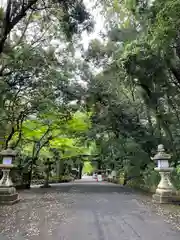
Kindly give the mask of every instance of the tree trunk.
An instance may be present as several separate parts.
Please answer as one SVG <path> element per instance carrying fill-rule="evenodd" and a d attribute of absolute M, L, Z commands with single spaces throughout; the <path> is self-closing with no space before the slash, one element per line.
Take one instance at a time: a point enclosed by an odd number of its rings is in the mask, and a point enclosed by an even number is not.
<path fill-rule="evenodd" d="M 46 173 L 46 178 L 43 186 L 41 187 L 45 188 L 49 188 L 50 187 L 49 183 L 49 179 L 51 167 L 50 164 L 47 166 Z"/>
<path fill-rule="evenodd" d="M 79 166 L 79 170 L 78 179 L 81 179 L 82 177 L 83 163 L 80 163 Z"/>
<path fill-rule="evenodd" d="M 28 181 L 27 188 L 30 189 L 32 177 L 33 163 L 34 162 L 32 158 L 32 161 L 30 167 L 29 176 L 27 177 L 29 177 Z"/>
<path fill-rule="evenodd" d="M 61 181 L 61 176 L 63 176 L 64 170 L 64 161 L 63 160 L 59 160 L 57 164 L 58 165 L 57 168 L 57 174 L 59 182 Z"/>
<path fill-rule="evenodd" d="M 153 137 L 154 133 L 153 124 L 152 123 L 150 111 L 149 107 L 147 105 L 145 106 L 146 108 L 146 113 L 148 121 L 149 128 L 152 135 Z"/>
<path fill-rule="evenodd" d="M 33 166 L 35 163 L 37 159 L 37 157 L 33 157 L 31 162 L 30 167 L 29 175 L 28 184 L 27 188 L 30 189 L 30 188 L 32 177 Z"/>
<path fill-rule="evenodd" d="M 97 164 L 98 170 L 100 170 L 102 165 L 102 164 L 101 160 L 98 160 Z"/>

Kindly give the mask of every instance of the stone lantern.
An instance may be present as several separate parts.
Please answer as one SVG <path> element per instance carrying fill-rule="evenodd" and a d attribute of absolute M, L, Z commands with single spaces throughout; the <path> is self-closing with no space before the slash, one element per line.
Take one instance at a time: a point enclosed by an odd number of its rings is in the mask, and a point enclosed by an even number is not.
<path fill-rule="evenodd" d="M 158 185 L 155 193 L 152 198 L 153 198 L 153 202 L 160 203 L 169 203 L 174 201 L 175 199 L 176 201 L 176 190 L 172 184 L 170 178 L 170 173 L 172 172 L 173 168 L 170 168 L 169 165 L 169 160 L 171 159 L 171 155 L 166 153 L 165 152 L 164 147 L 162 144 L 158 145 L 158 153 L 151 159 L 158 162 L 157 163 L 158 167 L 155 168 L 155 171 L 159 172 L 161 179 L 159 185 Z"/>
<path fill-rule="evenodd" d="M 0 154 L 2 157 L 2 164 L 0 164 L 0 169 L 2 170 L 3 174 L 3 175 L 0 181 L 0 204 L 5 204 L 10 205 L 15 203 L 19 200 L 18 195 L 15 188 L 14 189 L 13 184 L 9 174 L 11 169 L 15 166 L 12 163 L 16 155 L 16 152 L 9 148 L 8 149 L 1 151 Z"/>

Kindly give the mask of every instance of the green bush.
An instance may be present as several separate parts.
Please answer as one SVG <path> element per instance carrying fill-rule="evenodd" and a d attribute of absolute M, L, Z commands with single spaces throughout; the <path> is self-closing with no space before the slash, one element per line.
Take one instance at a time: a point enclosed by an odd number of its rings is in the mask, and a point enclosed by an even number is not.
<path fill-rule="evenodd" d="M 149 164 L 148 166 L 142 174 L 143 175 L 143 179 L 144 183 L 143 184 L 145 189 L 150 190 L 150 191 L 154 189 L 156 189 L 157 186 L 160 180 L 160 176 L 159 173 L 154 170 L 154 164 L 152 163 L 153 164 Z"/>
<path fill-rule="evenodd" d="M 154 166 L 155 167 L 153 163 L 150 163 L 147 168 L 142 172 L 141 176 L 133 178 L 127 181 L 127 186 L 134 188 L 142 189 L 151 192 L 155 192 L 156 188 L 160 181 L 160 177 L 159 173 L 154 170 Z M 177 190 L 180 190 L 180 164 L 171 174 L 171 179 L 173 184 Z M 121 171 L 119 171 L 118 174 L 117 183 L 122 184 L 124 183 L 124 173 Z"/>
<path fill-rule="evenodd" d="M 180 164 L 179 167 L 178 165 L 176 169 L 174 169 L 174 170 L 171 174 L 171 179 L 174 186 L 179 190 L 180 190 Z"/>
<path fill-rule="evenodd" d="M 73 178 L 71 176 L 67 175 L 64 176 L 54 176 L 50 177 L 49 182 L 50 183 L 67 182 L 69 182 L 73 180 Z"/>
<path fill-rule="evenodd" d="M 122 170 L 118 172 L 118 177 L 117 175 L 118 183 L 122 185 L 124 184 L 124 172 Z"/>
<path fill-rule="evenodd" d="M 63 176 L 52 176 L 49 178 L 49 182 L 58 182 L 62 180 Z"/>
<path fill-rule="evenodd" d="M 150 163 L 147 168 L 142 172 L 141 173 L 139 177 L 138 175 L 133 177 L 131 178 L 133 179 L 128 179 L 127 183 L 126 185 L 133 188 L 146 190 L 147 191 L 154 192 L 160 180 L 160 176 L 159 173 L 154 170 L 154 166 L 155 167 L 153 163 Z M 118 175 L 119 175 L 118 179 L 118 183 L 121 184 L 125 183 L 124 182 L 124 173 L 121 171 L 119 171 Z"/>
<path fill-rule="evenodd" d="M 136 188 L 140 189 L 143 184 L 143 179 L 139 177 L 138 178 L 134 178 L 130 180 L 127 182 L 127 186 L 134 188 Z"/>

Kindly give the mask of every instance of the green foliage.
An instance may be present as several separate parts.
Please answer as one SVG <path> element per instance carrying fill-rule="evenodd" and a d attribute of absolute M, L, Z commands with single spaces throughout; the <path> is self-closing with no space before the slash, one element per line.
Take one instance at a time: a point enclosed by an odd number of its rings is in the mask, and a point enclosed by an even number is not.
<path fill-rule="evenodd" d="M 176 169 L 172 172 L 171 177 L 173 185 L 179 190 L 180 188 L 180 166 L 178 165 Z"/>
<path fill-rule="evenodd" d="M 160 176 L 159 175 L 154 169 L 155 165 L 153 164 L 149 164 L 145 171 L 143 173 L 144 186 L 149 190 L 153 189 L 153 187 L 156 188 L 160 180 Z"/>
<path fill-rule="evenodd" d="M 162 0 L 148 1 L 107 1 L 103 2 L 109 39 L 105 42 L 97 40 L 93 40 L 90 45 L 87 54 L 89 63 L 95 66 L 101 66 L 102 70 L 90 80 L 88 88 L 88 103 L 94 110 L 92 118 L 92 134 L 96 140 L 98 148 L 99 155 L 98 159 L 104 164 L 103 167 L 117 170 L 121 173 L 125 173 L 126 177 L 136 176 L 137 178 L 129 181 L 129 184 L 144 185 L 146 189 L 152 191 L 159 181 L 159 174 L 153 170 L 154 166 L 149 158 L 156 153 L 157 144 L 163 143 L 167 149 L 173 156 L 171 163 L 176 169 L 172 176 L 174 183 L 178 187 L 179 178 L 178 169 L 179 144 L 180 114 L 179 108 L 180 58 L 180 42 L 179 23 L 180 19 L 179 10 L 179 1 Z"/>
<path fill-rule="evenodd" d="M 50 126 L 44 124 L 41 122 L 37 120 L 27 120 L 23 125 L 22 129 L 24 138 L 28 141 L 37 141 L 48 131 L 48 127 Z"/>
<path fill-rule="evenodd" d="M 127 186 L 132 188 L 139 189 L 143 186 L 143 179 L 141 178 L 135 178 L 137 179 L 132 179 L 128 181 Z"/>
<path fill-rule="evenodd" d="M 69 131 L 78 132 L 78 131 L 82 132 L 86 131 L 91 128 L 91 123 L 89 118 L 89 114 L 85 112 L 84 112 L 79 111 L 75 112 L 71 119 L 68 122 Z"/>
<path fill-rule="evenodd" d="M 144 185 L 149 189 L 157 185 L 159 178 L 150 159 L 155 152 L 158 144 L 163 143 L 167 149 L 173 156 L 171 164 L 176 167 L 172 177 L 175 184 L 179 189 L 179 169 L 178 164 L 180 133 L 180 37 L 179 27 L 180 15 L 180 5 L 178 0 L 156 0 L 150 3 L 146 1 L 101 1 L 106 19 L 107 36 L 100 40 L 94 39 L 89 45 L 87 52 L 80 51 L 84 59 L 77 59 L 75 53 L 80 43 L 79 35 L 85 30 L 91 30 L 93 22 L 82 1 L 63 1 L 29 1 L 9 1 L 11 12 L 10 21 L 2 21 L 9 8 L 0 10 L 1 33 L 0 42 L 0 141 L 5 149 L 11 142 L 20 152 L 19 165 L 24 165 L 29 170 L 28 163 L 32 162 L 34 172 L 38 165 L 41 169 L 48 158 L 55 162 L 60 159 L 70 167 L 78 158 L 79 162 L 94 158 L 98 163 L 98 168 L 108 168 L 117 170 L 127 178 L 132 176 L 137 178 L 129 181 L 129 184 Z M 79 79 L 87 82 L 85 87 L 78 83 Z M 29 33 L 32 26 L 36 29 L 35 35 Z M 25 12 L 19 15 L 20 9 Z M 12 22 L 12 26 L 8 27 L 9 22 Z M 18 21 L 13 20 L 18 15 Z"/>
<path fill-rule="evenodd" d="M 94 169 L 95 170 L 91 163 L 92 162 L 84 162 L 83 171 L 85 173 L 89 173 L 89 174 L 93 173 Z"/>

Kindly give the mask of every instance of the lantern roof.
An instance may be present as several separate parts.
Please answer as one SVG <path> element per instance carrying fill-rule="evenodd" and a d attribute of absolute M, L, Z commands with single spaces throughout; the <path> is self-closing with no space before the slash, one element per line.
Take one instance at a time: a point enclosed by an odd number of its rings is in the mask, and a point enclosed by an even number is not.
<path fill-rule="evenodd" d="M 16 156 L 17 152 L 16 154 L 16 151 L 12 150 L 11 148 L 7 148 L 7 149 L 1 151 L 0 154 L 2 156 L 12 156 L 12 157 Z"/>
<path fill-rule="evenodd" d="M 164 146 L 165 145 L 161 144 L 159 145 L 158 146 L 158 150 L 157 148 L 158 153 L 152 158 L 150 159 L 155 160 L 167 160 L 171 159 L 171 155 L 166 153 L 164 147 Z"/>

